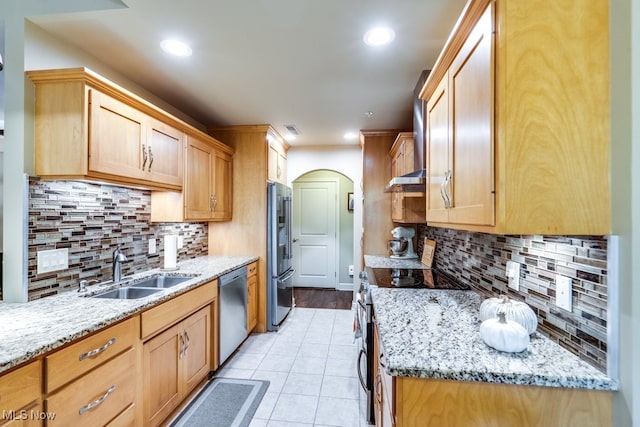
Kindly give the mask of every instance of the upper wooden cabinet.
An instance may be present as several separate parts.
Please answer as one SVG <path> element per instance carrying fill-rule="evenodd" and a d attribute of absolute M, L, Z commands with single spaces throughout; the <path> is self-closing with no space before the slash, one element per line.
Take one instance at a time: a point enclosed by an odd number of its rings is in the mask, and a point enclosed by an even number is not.
<path fill-rule="evenodd" d="M 209 136 L 204 137 L 187 135 L 184 184 L 182 193 L 156 191 L 152 193 L 151 204 L 151 221 L 156 222 L 211 221 L 227 221 L 232 219 L 232 191 L 233 181 L 232 158 L 233 150 Z"/>
<path fill-rule="evenodd" d="M 269 146 L 268 153 L 268 179 L 271 181 L 287 184 L 287 152 L 290 146 L 283 139 L 271 131 L 268 135 Z"/>
<path fill-rule="evenodd" d="M 427 220 L 430 225 L 501 234 L 601 235 L 610 233 L 610 155 L 608 2 L 588 0 L 565 7 L 540 0 L 476 0 L 468 4 L 430 74 L 420 96 L 427 101 L 427 168 L 428 172 Z M 575 19 L 576 15 L 592 19 Z"/>
<path fill-rule="evenodd" d="M 424 192 L 417 193 L 399 192 L 395 192 L 391 194 L 391 217 L 393 222 L 404 223 L 423 223 L 426 221 Z M 414 172 L 414 141 L 412 132 L 401 132 L 398 135 L 389 153 L 391 160 L 391 169 L 392 177 L 398 177 L 408 173 Z"/>
<path fill-rule="evenodd" d="M 183 178 L 184 128 L 190 126 L 86 69 L 78 69 L 31 71 L 26 74 L 35 84 L 35 173 L 43 178 L 66 179 L 89 179 L 154 188 L 181 190 Z"/>
<path fill-rule="evenodd" d="M 492 76 L 491 56 L 492 36 L 492 9 L 490 5 L 478 21 L 427 103 L 427 184 L 429 191 L 427 202 L 427 221 L 493 226 L 494 222 L 493 174 L 492 166 L 493 140 L 491 136 Z"/>

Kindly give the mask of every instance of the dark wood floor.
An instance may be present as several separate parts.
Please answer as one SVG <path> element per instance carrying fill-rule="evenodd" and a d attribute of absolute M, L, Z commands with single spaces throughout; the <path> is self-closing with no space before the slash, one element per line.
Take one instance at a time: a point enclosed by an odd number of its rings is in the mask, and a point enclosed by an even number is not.
<path fill-rule="evenodd" d="M 293 292 L 296 306 L 308 308 L 322 308 L 343 309 L 347 310 L 351 309 L 353 296 L 353 291 L 339 291 L 334 289 L 314 288 L 294 288 Z"/>

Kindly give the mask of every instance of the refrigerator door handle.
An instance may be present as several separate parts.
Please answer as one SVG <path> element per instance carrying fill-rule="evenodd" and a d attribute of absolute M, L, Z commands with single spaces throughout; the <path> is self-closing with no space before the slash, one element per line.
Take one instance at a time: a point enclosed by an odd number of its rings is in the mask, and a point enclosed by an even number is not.
<path fill-rule="evenodd" d="M 277 279 L 279 283 L 285 282 L 291 278 L 295 274 L 295 270 L 293 269 L 291 269 L 284 277 L 280 278 Z"/>
<path fill-rule="evenodd" d="M 283 200 L 285 215 L 285 222 L 287 230 L 286 231 L 287 235 L 286 246 L 286 252 L 285 257 L 291 260 L 292 256 L 292 201 L 291 197 L 284 197 Z"/>

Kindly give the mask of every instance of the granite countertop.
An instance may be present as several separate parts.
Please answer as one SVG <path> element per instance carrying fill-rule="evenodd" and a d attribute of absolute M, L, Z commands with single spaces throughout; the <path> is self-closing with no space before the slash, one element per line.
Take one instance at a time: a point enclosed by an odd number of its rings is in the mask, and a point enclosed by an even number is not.
<path fill-rule="evenodd" d="M 205 256 L 178 263 L 178 269 L 170 272 L 154 269 L 127 277 L 119 284 L 101 284 L 88 287 L 88 292 L 82 293 L 71 291 L 25 303 L 0 303 L 0 373 L 118 321 L 124 319 L 198 286 L 237 268 L 255 261 L 258 257 L 238 256 L 233 257 L 213 256 Z M 192 279 L 144 298 L 129 300 L 90 298 L 90 296 L 125 285 L 130 282 L 159 273 L 170 275 L 190 275 Z"/>
<path fill-rule="evenodd" d="M 607 390 L 615 390 L 619 387 L 616 382 L 546 337 L 537 332 L 533 334 L 528 349 L 521 353 L 506 353 L 492 349 L 483 342 L 479 332 L 480 321 L 478 317 L 480 304 L 485 298 L 474 291 L 407 289 L 395 289 L 370 287 L 387 374 L 395 376 L 414 377 L 512 384 Z M 388 267 L 397 260 L 384 260 L 380 257 L 365 256 L 366 265 L 372 267 Z"/>

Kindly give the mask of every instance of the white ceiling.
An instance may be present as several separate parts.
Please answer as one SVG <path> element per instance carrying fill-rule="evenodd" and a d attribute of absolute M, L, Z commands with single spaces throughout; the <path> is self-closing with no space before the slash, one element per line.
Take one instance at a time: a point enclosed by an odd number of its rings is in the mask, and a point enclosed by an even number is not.
<path fill-rule="evenodd" d="M 412 129 L 412 93 L 421 71 L 432 67 L 466 1 L 462 0 L 257 0 L 250 1 L 225 0 L 124 0 L 129 9 L 35 17 L 30 20 L 52 35 L 89 53 L 123 75 L 205 125 L 271 124 L 284 136 L 284 125 L 295 125 L 301 134 L 292 145 L 325 145 L 344 144 L 343 133 L 363 129 Z M 390 25 L 396 33 L 392 45 L 376 48 L 367 47 L 361 39 L 368 28 L 381 24 Z M 171 57 L 159 49 L 160 40 L 170 36 L 179 38 L 191 44 L 193 55 L 188 58 Z M 370 119 L 364 115 L 368 110 L 374 113 Z"/>

